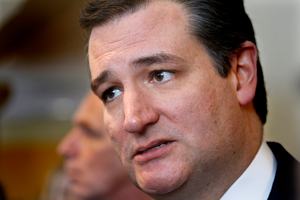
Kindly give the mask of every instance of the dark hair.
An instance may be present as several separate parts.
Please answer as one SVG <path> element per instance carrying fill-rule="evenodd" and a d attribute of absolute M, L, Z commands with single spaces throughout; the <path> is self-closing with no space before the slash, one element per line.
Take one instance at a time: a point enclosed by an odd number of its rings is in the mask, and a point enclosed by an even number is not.
<path fill-rule="evenodd" d="M 190 33 L 197 38 L 200 43 L 204 45 L 210 56 L 220 76 L 227 77 L 231 66 L 231 57 L 239 51 L 243 42 L 250 41 L 256 45 L 255 33 L 250 19 L 246 13 L 244 7 L 243 0 L 168 0 L 182 5 L 188 12 L 190 23 Z M 143 6 L 147 6 L 147 4 L 151 3 L 151 0 L 94 0 L 86 5 L 85 9 L 83 10 L 79 19 L 82 28 L 86 30 L 88 40 L 92 29 L 96 26 L 99 26 L 124 15 L 132 13 L 138 10 Z M 254 96 L 253 102 L 255 109 L 263 124 L 266 122 L 267 110 L 267 104 L 266 91 L 264 83 L 264 79 L 261 65 L 258 56 L 257 67 L 257 72 L 258 80 L 255 97 Z"/>

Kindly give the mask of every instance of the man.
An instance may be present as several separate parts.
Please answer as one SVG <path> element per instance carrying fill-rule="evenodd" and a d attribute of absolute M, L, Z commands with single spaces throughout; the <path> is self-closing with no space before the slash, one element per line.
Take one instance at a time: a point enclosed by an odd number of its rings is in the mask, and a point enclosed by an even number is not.
<path fill-rule="evenodd" d="M 88 34 L 88 50 L 93 92 L 104 101 L 105 125 L 116 152 L 134 184 L 155 199 L 223 200 L 242 199 L 256 200 L 271 199 L 297 199 L 292 167 L 299 164 L 278 144 L 267 144 L 263 140 L 263 125 L 266 121 L 267 107 L 265 87 L 252 24 L 244 9 L 242 0 L 225 1 L 221 0 L 97 0 L 87 4 L 79 21 Z"/>
<path fill-rule="evenodd" d="M 128 200 L 145 200 L 150 198 L 145 194 L 134 186 L 130 181 L 115 153 L 113 149 L 109 138 L 105 132 L 103 121 L 103 106 L 101 102 L 94 94 L 90 93 L 85 98 L 78 109 L 73 120 L 73 128 L 60 143 L 58 149 L 59 153 L 65 158 L 65 170 L 69 180 L 71 192 L 81 199 L 90 200 L 100 200 L 104 199 L 111 200 L 117 200 L 121 199 Z"/>

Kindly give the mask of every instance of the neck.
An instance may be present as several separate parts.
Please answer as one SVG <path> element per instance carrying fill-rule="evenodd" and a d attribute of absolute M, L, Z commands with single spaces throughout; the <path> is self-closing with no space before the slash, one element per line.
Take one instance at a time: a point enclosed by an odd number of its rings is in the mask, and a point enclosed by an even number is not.
<path fill-rule="evenodd" d="M 240 129 L 236 129 L 236 134 L 242 134 L 243 138 L 239 144 L 232 144 L 237 146 L 235 154 L 230 156 L 230 161 L 225 157 L 222 167 L 216 167 L 219 169 L 207 175 L 207 177 L 197 177 L 197 175 L 191 176 L 190 180 L 189 180 L 179 188 L 175 190 L 168 194 L 163 195 L 153 196 L 156 200 L 175 200 L 179 199 L 200 200 L 219 200 L 237 179 L 241 176 L 251 163 L 255 157 L 260 147 L 262 142 L 263 128 L 262 124 L 252 104 L 250 104 L 242 107 L 242 117 Z"/>

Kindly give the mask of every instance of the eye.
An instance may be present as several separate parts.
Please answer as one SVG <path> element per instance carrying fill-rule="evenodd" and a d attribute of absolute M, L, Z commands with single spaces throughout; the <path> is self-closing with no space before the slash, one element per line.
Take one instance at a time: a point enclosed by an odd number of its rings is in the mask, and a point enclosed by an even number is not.
<path fill-rule="evenodd" d="M 104 101 L 111 101 L 113 100 L 122 93 L 119 89 L 115 88 L 111 88 L 109 89 L 104 92 L 102 97 Z"/>
<path fill-rule="evenodd" d="M 164 82 L 170 79 L 173 73 L 174 72 L 166 71 L 155 71 L 152 76 L 153 76 L 153 80 L 156 82 Z"/>
<path fill-rule="evenodd" d="M 92 128 L 88 125 L 83 124 L 79 125 L 79 130 L 80 128 L 81 133 L 90 138 L 98 138 L 102 137 L 103 134 L 95 129 Z"/>
<path fill-rule="evenodd" d="M 95 131 L 89 128 L 83 127 L 82 128 L 82 133 L 87 136 L 91 138 L 98 138 L 99 136 L 99 134 Z"/>

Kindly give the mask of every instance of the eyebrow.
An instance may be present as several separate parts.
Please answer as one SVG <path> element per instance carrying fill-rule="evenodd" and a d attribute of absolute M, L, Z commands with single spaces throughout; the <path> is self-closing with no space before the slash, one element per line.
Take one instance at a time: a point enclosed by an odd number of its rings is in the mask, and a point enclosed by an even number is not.
<path fill-rule="evenodd" d="M 177 56 L 165 53 L 158 53 L 153 55 L 137 58 L 139 59 L 134 60 L 131 64 L 134 66 L 146 66 L 146 67 L 154 64 L 171 63 L 175 64 L 178 63 L 183 62 L 185 61 L 181 58 Z"/>
<path fill-rule="evenodd" d="M 78 121 L 76 125 L 80 127 L 91 131 L 93 129 L 91 127 L 87 122 L 83 121 L 79 121 L 79 123 Z"/>
<path fill-rule="evenodd" d="M 154 64 L 165 64 L 169 63 L 172 64 L 176 64 L 185 62 L 184 59 L 174 55 L 166 53 L 158 53 L 156 54 L 142 57 L 138 58 L 130 63 L 130 66 L 139 67 L 148 67 Z M 94 93 L 96 93 L 97 87 L 98 89 L 100 85 L 107 81 L 112 74 L 111 73 L 109 70 L 104 70 L 99 76 L 93 80 L 92 79 L 91 88 Z"/>
<path fill-rule="evenodd" d="M 91 87 L 91 88 L 94 93 L 96 93 L 97 88 L 102 84 L 108 80 L 109 76 L 111 76 L 111 72 L 107 70 L 103 71 L 96 79 L 92 80 Z"/>
<path fill-rule="evenodd" d="M 96 129 L 91 125 L 88 122 L 84 121 L 80 121 L 76 123 L 75 122 L 76 126 L 77 126 L 84 130 L 85 131 L 86 131 L 93 134 L 98 136 L 98 137 L 102 135 L 104 133 L 101 131 L 99 131 Z"/>
<path fill-rule="evenodd" d="M 77 126 L 91 131 L 94 131 L 92 127 L 89 122 L 83 119 L 75 119 L 74 121 L 73 119 L 73 123 L 72 121 L 73 126 Z"/>

